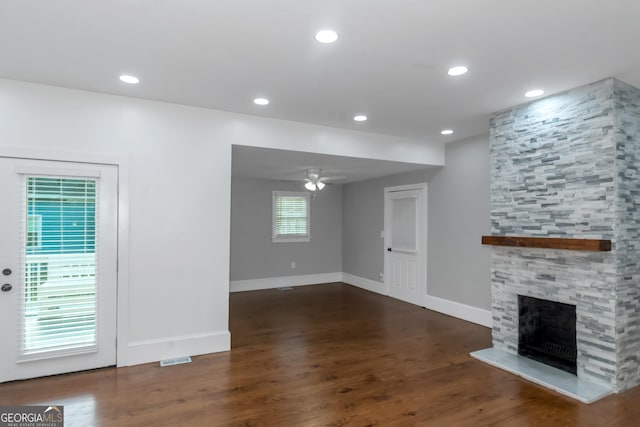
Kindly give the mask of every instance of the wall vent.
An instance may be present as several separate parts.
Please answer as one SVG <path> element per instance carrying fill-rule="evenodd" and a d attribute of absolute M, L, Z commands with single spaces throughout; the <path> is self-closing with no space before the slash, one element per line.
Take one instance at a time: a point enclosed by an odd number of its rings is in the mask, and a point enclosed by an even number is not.
<path fill-rule="evenodd" d="M 185 357 L 180 357 L 171 359 L 167 359 L 160 361 L 160 366 L 163 367 L 176 365 L 181 364 L 190 363 L 192 362 L 191 357 L 187 356 Z"/>

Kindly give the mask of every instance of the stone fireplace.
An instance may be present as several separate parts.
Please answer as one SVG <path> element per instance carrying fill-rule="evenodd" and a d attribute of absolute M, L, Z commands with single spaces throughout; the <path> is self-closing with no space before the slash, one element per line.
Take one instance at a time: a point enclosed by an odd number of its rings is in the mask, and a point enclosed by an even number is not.
<path fill-rule="evenodd" d="M 493 354 L 517 356 L 522 343 L 518 323 L 535 320 L 521 317 L 519 299 L 528 298 L 571 306 L 575 313 L 575 374 L 578 379 L 619 393 L 640 383 L 640 90 L 616 79 L 608 79 L 494 114 L 490 123 L 491 181 L 491 235 L 611 240 L 611 252 L 602 252 L 493 246 L 491 262 L 493 329 Z"/>

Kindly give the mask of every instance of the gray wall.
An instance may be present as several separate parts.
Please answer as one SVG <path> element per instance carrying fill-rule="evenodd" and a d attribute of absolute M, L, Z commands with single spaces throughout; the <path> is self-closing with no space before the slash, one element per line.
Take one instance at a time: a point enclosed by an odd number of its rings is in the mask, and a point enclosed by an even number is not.
<path fill-rule="evenodd" d="M 232 177 L 231 188 L 231 210 L 230 281 L 297 275 L 342 272 L 342 185 L 328 185 L 320 192 L 315 200 L 311 197 L 311 242 L 275 243 L 271 242 L 272 230 L 272 190 L 293 191 L 305 191 L 301 184 L 276 181 L 236 177 Z M 296 264 L 296 269 L 291 269 L 290 265 L 293 260 Z"/>
<path fill-rule="evenodd" d="M 384 240 L 379 234 L 384 228 L 384 188 L 386 187 L 425 182 L 437 171 L 434 169 L 389 176 L 377 179 L 344 185 L 343 192 L 343 216 L 342 220 L 343 238 L 342 246 L 343 260 L 343 272 L 364 278 L 379 281 L 379 273 L 384 272 Z"/>
<path fill-rule="evenodd" d="M 428 194 L 428 294 L 434 296 L 484 309 L 491 310 L 490 271 L 490 248 L 481 245 L 481 236 L 490 232 L 489 136 L 485 135 L 446 144 L 446 165 L 429 181 Z"/>
<path fill-rule="evenodd" d="M 446 167 L 392 176 L 346 185 L 343 189 L 343 272 L 377 281 L 384 268 L 384 239 L 379 236 L 384 227 L 384 187 L 428 182 L 428 294 L 434 296 L 484 309 L 491 310 L 490 277 L 490 249 L 480 244 L 481 235 L 488 234 L 490 229 L 489 208 L 489 139 L 487 135 L 446 144 Z"/>

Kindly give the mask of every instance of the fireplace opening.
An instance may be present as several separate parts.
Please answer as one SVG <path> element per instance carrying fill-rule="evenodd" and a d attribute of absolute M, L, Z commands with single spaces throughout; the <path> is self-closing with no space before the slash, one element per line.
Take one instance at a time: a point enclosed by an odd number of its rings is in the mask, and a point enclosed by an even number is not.
<path fill-rule="evenodd" d="M 519 330 L 518 351 L 520 355 L 577 375 L 576 314 L 576 306 L 525 296 L 518 295 L 519 317 Z"/>

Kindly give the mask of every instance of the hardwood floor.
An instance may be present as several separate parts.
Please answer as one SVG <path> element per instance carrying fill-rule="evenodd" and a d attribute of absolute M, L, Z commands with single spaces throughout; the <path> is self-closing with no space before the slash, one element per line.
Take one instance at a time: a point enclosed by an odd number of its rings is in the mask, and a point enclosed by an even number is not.
<path fill-rule="evenodd" d="M 640 388 L 587 405 L 577 402 L 471 358 L 468 352 L 491 346 L 489 329 L 342 284 L 300 287 L 284 292 L 272 290 L 230 294 L 230 322 L 233 341 L 231 352 L 195 357 L 191 364 L 162 368 L 155 364 L 116 369 L 112 368 L 10 383 L 0 384 L 0 405 L 31 404 L 64 404 L 66 426 L 361 426 L 640 426 Z"/>

